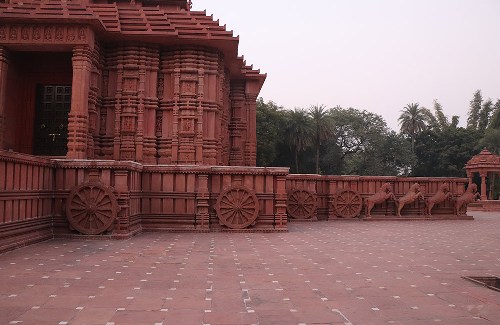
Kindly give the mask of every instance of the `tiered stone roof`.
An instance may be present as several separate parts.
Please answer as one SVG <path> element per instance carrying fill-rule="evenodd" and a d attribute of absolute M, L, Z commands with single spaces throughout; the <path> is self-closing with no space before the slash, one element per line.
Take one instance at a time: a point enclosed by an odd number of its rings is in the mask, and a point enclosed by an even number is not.
<path fill-rule="evenodd" d="M 189 45 L 204 45 L 221 50 L 224 54 L 233 77 L 240 75 L 251 79 L 258 78 L 264 81 L 265 75 L 260 74 L 260 70 L 254 70 L 251 66 L 247 66 L 243 58 L 238 57 L 238 37 L 221 25 L 204 11 L 190 11 L 188 1 L 172 0 L 132 0 L 115 2 L 107 1 L 73 0 L 7 0 L 0 4 L 0 16 L 3 22 L 13 22 L 20 23 L 24 22 L 85 23 L 93 26 L 99 38 L 105 40 L 136 40 L 164 45 L 180 44 Z M 177 8 L 171 4 L 178 4 Z"/>
<path fill-rule="evenodd" d="M 491 153 L 491 152 L 484 148 L 479 154 L 473 157 L 467 162 L 466 167 L 468 169 L 481 169 L 496 170 L 500 170 L 500 157 Z"/>

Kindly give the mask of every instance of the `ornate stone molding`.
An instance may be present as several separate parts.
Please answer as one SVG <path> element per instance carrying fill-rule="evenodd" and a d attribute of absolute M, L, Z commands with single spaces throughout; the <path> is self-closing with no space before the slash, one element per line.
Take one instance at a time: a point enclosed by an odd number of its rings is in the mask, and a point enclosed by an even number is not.
<path fill-rule="evenodd" d="M 75 24 L 0 24 L 0 42 L 3 44 L 15 44 L 38 45 L 53 45 L 57 44 L 74 46 L 77 45 L 83 45 L 94 46 L 94 34 L 91 28 L 87 25 Z"/>
<path fill-rule="evenodd" d="M 20 153 L 7 151 L 0 151 L 0 161 L 3 161 L 15 163 L 20 163 L 35 166 L 47 167 L 51 168 L 55 166 L 51 160 L 45 158 L 32 156 L 33 155 L 28 155 Z"/>

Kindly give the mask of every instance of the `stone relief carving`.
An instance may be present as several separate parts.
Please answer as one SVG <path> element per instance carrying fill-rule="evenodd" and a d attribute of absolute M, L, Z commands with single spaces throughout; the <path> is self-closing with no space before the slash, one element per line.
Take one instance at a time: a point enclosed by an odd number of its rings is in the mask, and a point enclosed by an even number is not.
<path fill-rule="evenodd" d="M 384 202 L 390 199 L 395 201 L 395 197 L 392 191 L 392 187 L 390 183 L 384 183 L 381 187 L 377 193 L 365 199 L 365 214 L 367 218 L 371 217 L 371 211 L 376 204 L 379 204 Z"/>
<path fill-rule="evenodd" d="M 426 200 L 426 214 L 430 216 L 432 214 L 432 210 L 435 205 L 439 204 L 452 197 L 452 193 L 450 192 L 448 184 L 444 183 L 440 186 L 440 187 L 437 193 L 433 195 L 433 196 Z"/>
<path fill-rule="evenodd" d="M 423 194 L 420 191 L 420 186 L 418 183 L 414 183 L 410 188 L 408 192 L 402 197 L 397 200 L 396 199 L 397 205 L 397 216 L 401 216 L 401 212 L 405 205 L 412 203 L 418 199 L 423 200 L 424 198 Z"/>
<path fill-rule="evenodd" d="M 461 196 L 456 199 L 454 209 L 454 214 L 458 216 L 466 214 L 467 206 L 470 203 L 475 201 L 476 200 L 480 199 L 480 194 L 477 190 L 477 185 L 475 184 L 470 184 L 465 193 Z"/>
<path fill-rule="evenodd" d="M 0 40 L 8 43 L 12 42 L 19 43 L 25 43 L 30 44 L 34 42 L 37 43 L 45 43 L 49 44 L 56 43 L 63 43 L 67 42 L 75 44 L 87 44 L 91 30 L 88 27 L 84 26 L 75 27 L 75 25 L 58 25 L 42 24 L 36 25 L 32 24 L 20 25 L 15 25 L 5 24 L 0 26 Z M 78 39 L 76 38 L 75 31 L 76 27 L 78 30 Z"/>

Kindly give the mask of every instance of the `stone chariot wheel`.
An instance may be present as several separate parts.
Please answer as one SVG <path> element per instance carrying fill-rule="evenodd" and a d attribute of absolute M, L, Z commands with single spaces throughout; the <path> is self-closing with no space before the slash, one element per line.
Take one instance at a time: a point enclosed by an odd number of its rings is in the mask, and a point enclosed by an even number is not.
<path fill-rule="evenodd" d="M 219 219 L 222 224 L 232 229 L 243 229 L 251 225 L 256 221 L 259 211 L 259 204 L 258 199 L 252 191 L 242 186 L 234 186 L 224 190 L 219 196 L 215 207 Z"/>
<path fill-rule="evenodd" d="M 337 192 L 334 198 L 334 208 L 338 215 L 343 218 L 354 218 L 359 216 L 361 212 L 362 208 L 362 203 L 363 203 L 361 195 L 357 192 L 350 189 L 342 189 Z"/>
<path fill-rule="evenodd" d="M 90 235 L 95 235 L 100 234 L 111 228 L 117 215 L 118 209 L 117 201 L 110 188 L 100 183 L 94 182 L 88 182 L 74 188 L 68 196 L 66 206 L 66 212 L 67 218 L 72 228 L 83 234 Z"/>
<path fill-rule="evenodd" d="M 302 189 L 297 189 L 289 192 L 287 200 L 287 209 L 288 213 L 292 218 L 297 219 L 309 219 L 313 216 L 316 211 L 317 207 L 317 202 L 316 195 L 310 191 Z"/>

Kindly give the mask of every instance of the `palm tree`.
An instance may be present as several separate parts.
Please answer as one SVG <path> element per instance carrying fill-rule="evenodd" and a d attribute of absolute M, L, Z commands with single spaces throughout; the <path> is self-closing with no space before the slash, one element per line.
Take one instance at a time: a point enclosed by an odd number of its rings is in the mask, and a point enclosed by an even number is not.
<path fill-rule="evenodd" d="M 428 128 L 428 124 L 432 122 L 434 118 L 431 112 L 427 109 L 423 107 L 420 107 L 418 103 L 412 103 L 406 105 L 402 111 L 401 109 L 401 114 L 398 119 L 400 126 L 400 130 L 403 134 L 407 134 L 411 138 L 412 144 L 412 152 L 415 152 L 415 143 L 417 134 L 427 129 Z"/>
<path fill-rule="evenodd" d="M 320 149 L 322 141 L 326 139 L 331 133 L 331 128 L 330 119 L 327 111 L 325 105 L 316 105 L 309 108 L 308 114 L 311 119 L 312 129 L 313 141 L 316 151 L 316 174 L 320 173 L 319 167 L 320 155 Z"/>
<path fill-rule="evenodd" d="M 288 125 L 287 125 L 285 133 L 287 142 L 294 156 L 295 170 L 296 173 L 299 173 L 299 166 L 298 157 L 301 152 L 305 150 L 310 143 L 311 125 L 310 119 L 306 111 L 302 109 L 296 109 L 293 111 L 289 111 L 287 118 Z"/>

